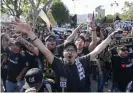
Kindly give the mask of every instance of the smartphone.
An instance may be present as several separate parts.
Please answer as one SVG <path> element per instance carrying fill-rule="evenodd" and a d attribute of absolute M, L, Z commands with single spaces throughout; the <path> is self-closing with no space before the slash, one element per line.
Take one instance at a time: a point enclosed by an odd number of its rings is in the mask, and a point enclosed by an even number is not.
<path fill-rule="evenodd" d="M 116 35 L 116 39 L 119 40 L 121 40 L 123 37 L 122 33 L 124 32 L 118 32 Z"/>

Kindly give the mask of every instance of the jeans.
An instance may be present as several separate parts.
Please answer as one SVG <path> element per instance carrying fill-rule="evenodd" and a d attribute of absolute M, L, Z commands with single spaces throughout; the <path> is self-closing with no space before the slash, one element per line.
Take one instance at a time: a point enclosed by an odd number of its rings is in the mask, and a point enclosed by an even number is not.
<path fill-rule="evenodd" d="M 114 88 L 110 91 L 113 92 L 121 92 L 118 88 Z"/>
<path fill-rule="evenodd" d="M 100 77 L 99 73 L 98 73 L 98 92 L 103 92 L 103 88 L 104 88 L 105 82 L 107 82 L 108 81 L 108 73 L 104 67 L 101 67 L 101 69 L 103 74 L 102 77 Z M 98 71 L 98 72 L 100 72 Z"/>
<path fill-rule="evenodd" d="M 97 65 L 92 65 L 92 70 L 93 80 L 96 80 L 97 74 L 97 70 L 96 72 Z"/>
<path fill-rule="evenodd" d="M 91 92 L 91 88 L 89 87 L 87 91 L 87 92 Z"/>
<path fill-rule="evenodd" d="M 6 91 L 9 92 L 20 92 L 20 91 L 24 84 L 24 80 L 22 80 L 19 82 L 19 86 L 17 83 L 14 83 L 8 80 L 6 80 Z"/>
<path fill-rule="evenodd" d="M 1 82 L 1 92 L 5 92 L 5 88 L 2 80 L 2 78 L 0 84 Z"/>

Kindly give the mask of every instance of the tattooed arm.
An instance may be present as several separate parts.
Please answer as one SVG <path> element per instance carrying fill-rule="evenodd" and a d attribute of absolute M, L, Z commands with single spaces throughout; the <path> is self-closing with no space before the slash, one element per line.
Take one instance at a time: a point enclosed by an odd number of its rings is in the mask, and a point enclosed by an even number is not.
<path fill-rule="evenodd" d="M 17 42 L 19 42 L 25 46 L 26 48 L 37 56 L 38 56 L 39 52 L 38 48 L 37 48 L 32 44 L 28 42 L 28 41 L 21 37 L 18 37 L 17 40 Z"/>

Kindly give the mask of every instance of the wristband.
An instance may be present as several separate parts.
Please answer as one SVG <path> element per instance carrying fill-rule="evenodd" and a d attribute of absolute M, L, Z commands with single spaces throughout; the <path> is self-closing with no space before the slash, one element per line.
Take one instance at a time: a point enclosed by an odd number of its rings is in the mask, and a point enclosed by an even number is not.
<path fill-rule="evenodd" d="M 33 40 L 30 41 L 33 42 L 39 37 L 35 37 Z"/>
<path fill-rule="evenodd" d="M 114 39 L 112 35 L 110 37 L 112 41 Z"/>

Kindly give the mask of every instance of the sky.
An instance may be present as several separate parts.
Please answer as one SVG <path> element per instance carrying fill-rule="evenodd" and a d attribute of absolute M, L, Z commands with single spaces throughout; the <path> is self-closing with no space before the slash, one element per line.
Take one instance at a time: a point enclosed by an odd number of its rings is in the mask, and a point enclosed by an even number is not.
<path fill-rule="evenodd" d="M 121 13 L 122 11 L 121 10 L 124 5 L 124 2 L 127 1 L 131 2 L 132 0 L 76 0 L 73 2 L 72 0 L 62 0 L 65 5 L 66 5 L 69 10 L 71 14 L 76 14 L 74 13 L 79 14 L 84 14 L 93 13 L 93 12 L 97 6 L 102 5 L 103 5 L 104 10 L 105 8 L 105 12 L 106 16 L 108 14 L 112 14 L 115 12 L 113 11 Z M 116 7 L 115 5 L 112 9 L 110 5 L 112 3 L 114 3 L 114 1 L 115 1 L 120 4 L 119 5 L 119 6 Z M 75 12 L 74 9 L 74 3 L 75 1 Z"/>

